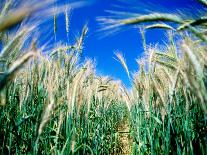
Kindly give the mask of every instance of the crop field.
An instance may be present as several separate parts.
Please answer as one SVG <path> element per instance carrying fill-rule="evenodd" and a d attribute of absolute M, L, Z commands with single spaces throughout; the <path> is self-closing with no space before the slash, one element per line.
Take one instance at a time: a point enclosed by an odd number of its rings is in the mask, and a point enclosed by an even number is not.
<path fill-rule="evenodd" d="M 101 33 L 116 29 L 123 29 L 141 25 L 140 31 L 143 45 L 143 56 L 137 60 L 139 68 L 135 73 L 131 73 L 126 62 L 127 60 L 122 53 L 116 52 L 115 56 L 121 65 L 131 84 L 131 88 L 126 87 L 122 81 L 108 76 L 97 75 L 95 62 L 90 59 L 83 59 L 82 55 L 89 28 L 85 24 L 74 42 L 69 44 L 57 44 L 51 48 L 46 45 L 38 46 L 38 38 L 35 33 L 40 25 L 46 21 L 52 21 L 53 33 L 55 38 L 58 24 L 57 16 L 61 14 L 65 19 L 65 27 L 66 33 L 70 33 L 70 21 L 68 11 L 68 7 L 84 7 L 85 3 L 75 1 L 67 4 L 54 6 L 54 1 L 30 1 L 0 0 L 0 126 L 0 154 L 27 154 L 82 155 L 145 155 L 152 154 L 203 155 L 207 155 L 207 15 L 205 11 L 195 18 L 181 14 L 151 12 L 153 13 L 116 18 L 117 12 L 112 12 L 109 17 L 97 17 L 96 21 L 102 25 Z M 168 43 L 161 47 L 147 45 L 146 36 L 147 29 L 162 29 L 167 33 Z M 207 0 L 196 0 L 203 6 L 207 8 Z"/>

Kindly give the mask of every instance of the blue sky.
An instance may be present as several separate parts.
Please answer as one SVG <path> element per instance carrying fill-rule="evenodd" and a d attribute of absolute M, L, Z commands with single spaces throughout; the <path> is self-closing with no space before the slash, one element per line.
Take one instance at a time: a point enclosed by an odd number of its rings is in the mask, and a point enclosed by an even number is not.
<path fill-rule="evenodd" d="M 97 63 L 97 73 L 104 75 L 109 75 L 117 79 L 121 79 L 125 83 L 127 87 L 130 87 L 130 83 L 126 74 L 120 63 L 113 59 L 115 51 L 119 51 L 123 53 L 130 71 L 133 72 L 138 70 L 138 66 L 135 60 L 136 58 L 140 58 L 143 54 L 143 51 L 141 39 L 138 28 L 127 28 L 120 32 L 115 34 L 100 38 L 100 36 L 104 35 L 108 32 L 103 31 L 98 33 L 98 30 L 100 30 L 100 23 L 97 22 L 96 18 L 102 16 L 106 16 L 110 15 L 105 10 L 119 10 L 120 8 L 126 10 L 131 11 L 136 13 L 145 12 L 146 10 L 164 12 L 177 12 L 178 9 L 188 14 L 197 15 L 197 9 L 203 9 L 202 5 L 198 4 L 195 0 L 154 0 L 142 1 L 135 0 L 127 1 L 129 4 L 114 0 L 94 0 L 92 4 L 73 10 L 72 12 L 70 22 L 70 31 L 69 40 L 73 40 L 81 30 L 85 23 L 88 23 L 89 32 L 85 41 L 84 47 L 83 56 L 88 58 L 95 59 Z M 162 44 L 167 40 L 165 33 L 161 30 L 150 30 L 146 32 L 147 44 L 153 44 L 157 43 Z M 65 24 L 64 17 L 60 16 L 58 19 L 58 23 L 57 40 L 61 40 L 66 43 L 67 37 L 65 30 Z M 60 3 L 70 2 L 70 0 L 61 0 Z"/>

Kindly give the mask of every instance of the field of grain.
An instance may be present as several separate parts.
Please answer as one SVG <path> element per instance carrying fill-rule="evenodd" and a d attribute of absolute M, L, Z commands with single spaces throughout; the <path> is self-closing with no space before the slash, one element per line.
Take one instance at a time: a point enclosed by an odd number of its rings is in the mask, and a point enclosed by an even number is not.
<path fill-rule="evenodd" d="M 69 33 L 69 22 L 67 10 L 68 6 L 79 7 L 80 4 L 75 2 L 67 5 L 54 7 L 53 2 L 49 1 L 38 3 L 27 3 L 15 6 L 15 0 L 6 0 L 0 4 L 0 109 L 0 154 L 59 154 L 64 155 L 75 154 L 79 155 L 86 154 L 93 154 L 97 155 L 108 154 L 116 155 L 127 154 L 137 155 L 142 154 L 177 154 L 181 155 L 207 154 L 207 32 L 207 18 L 205 14 L 196 19 L 190 17 L 185 19 L 178 15 L 157 13 L 143 14 L 136 17 L 113 19 L 102 17 L 97 17 L 97 22 L 104 26 L 104 31 L 147 23 L 141 30 L 144 56 L 138 60 L 139 70 L 134 74 L 130 73 L 124 57 L 121 53 L 115 53 L 116 58 L 122 66 L 132 84 L 132 88 L 126 88 L 122 81 L 113 79 L 107 76 L 100 76 L 96 74 L 95 64 L 91 59 L 81 60 L 84 41 L 89 28 L 85 25 L 75 43 L 70 45 L 60 44 L 48 50 L 43 45 L 40 49 L 37 45 L 38 38 L 33 35 L 37 27 L 45 20 L 54 20 L 53 31 L 55 36 L 57 27 L 56 15 L 61 14 L 65 16 L 66 22 L 65 29 Z M 169 39 L 169 43 L 163 47 L 151 47 L 146 44 L 145 32 L 149 29 L 157 29 L 164 29 Z M 207 7 L 207 0 L 197 0 L 201 3 Z M 38 13 L 45 14 L 40 18 Z M 25 22 L 30 18 L 34 21 Z"/>

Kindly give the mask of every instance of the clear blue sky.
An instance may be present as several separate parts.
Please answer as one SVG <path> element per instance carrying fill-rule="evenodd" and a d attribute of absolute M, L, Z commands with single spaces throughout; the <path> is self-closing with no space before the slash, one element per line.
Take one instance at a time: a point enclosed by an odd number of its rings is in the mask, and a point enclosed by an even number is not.
<path fill-rule="evenodd" d="M 69 39 L 72 40 L 74 39 L 78 32 L 80 32 L 83 26 L 87 21 L 89 30 L 84 46 L 83 57 L 88 57 L 96 60 L 97 64 L 97 73 L 105 75 L 109 75 L 117 79 L 121 79 L 129 88 L 130 86 L 129 81 L 125 72 L 120 63 L 113 59 L 115 51 L 120 51 L 124 54 L 129 70 L 133 72 L 138 70 L 138 66 L 135 59 L 141 57 L 143 53 L 141 38 L 138 28 L 128 28 L 125 30 L 119 32 L 119 33 L 101 38 L 101 40 L 99 36 L 103 35 L 107 32 L 104 32 L 97 34 L 97 32 L 100 28 L 100 24 L 96 21 L 96 17 L 109 15 L 104 10 L 116 10 L 115 4 L 122 8 L 129 8 L 126 10 L 132 11 L 136 13 L 145 12 L 145 10 L 165 12 L 175 12 L 176 10 L 180 10 L 186 13 L 196 15 L 197 13 L 196 9 L 204 8 L 194 0 L 148 0 L 146 4 L 146 0 L 141 1 L 135 0 L 131 0 L 129 4 L 124 4 L 119 1 L 113 0 L 95 0 L 92 4 L 73 10 L 71 15 L 70 26 L 70 35 Z M 147 44 L 154 44 L 158 42 L 162 45 L 167 39 L 165 35 L 162 30 L 149 30 L 146 34 Z M 66 40 L 65 24 L 64 17 L 61 15 L 58 19 L 58 26 L 57 39 L 65 42 Z M 60 4 L 61 3 L 71 2 L 69 0 L 61 0 Z M 117 10 L 119 9 L 117 6 Z"/>

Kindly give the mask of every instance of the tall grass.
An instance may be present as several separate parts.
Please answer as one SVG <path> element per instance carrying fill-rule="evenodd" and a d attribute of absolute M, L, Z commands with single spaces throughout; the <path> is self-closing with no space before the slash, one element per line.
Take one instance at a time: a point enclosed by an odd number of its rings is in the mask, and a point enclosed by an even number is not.
<path fill-rule="evenodd" d="M 39 6 L 32 12 L 25 12 L 20 9 L 11 12 L 12 0 L 5 2 L 0 15 L 0 39 L 2 46 L 0 58 L 0 67 L 1 71 L 0 78 L 0 150 L 1 154 L 127 154 L 206 154 L 207 150 L 206 108 L 207 96 L 207 66 L 206 35 L 199 33 L 206 29 L 205 18 L 190 20 L 184 20 L 177 15 L 155 13 L 134 18 L 119 20 L 115 20 L 115 26 L 121 26 L 153 21 L 174 22 L 178 24 L 176 28 L 163 23 L 148 25 L 141 30 L 145 56 L 141 60 L 137 60 L 140 69 L 137 73 L 131 76 L 125 60 L 121 53 L 116 53 L 117 58 L 123 66 L 132 83 L 132 90 L 126 89 L 121 82 L 107 77 L 96 75 L 95 66 L 91 60 L 80 61 L 82 56 L 84 39 L 88 31 L 87 25 L 83 27 L 81 34 L 73 44 L 59 45 L 43 54 L 43 48 L 38 48 L 36 38 L 31 37 L 39 22 L 35 25 L 30 26 L 16 27 L 20 24 L 24 24 L 25 19 L 39 11 Z M 169 44 L 162 50 L 157 47 L 147 47 L 144 31 L 151 28 L 162 28 L 175 31 L 173 33 L 169 32 Z M 57 35 L 57 16 L 60 12 L 65 14 L 66 34 L 70 33 L 69 24 L 68 6 L 51 8 L 49 1 L 45 7 L 48 18 L 54 17 L 54 35 Z M 174 34 L 180 34 L 180 40 L 174 42 Z M 12 28 L 16 28 L 13 37 L 8 33 Z M 179 33 L 186 29 L 191 35 Z M 12 16 L 18 11 L 21 16 Z M 199 0 L 204 6 L 205 0 Z"/>
<path fill-rule="evenodd" d="M 118 131 L 118 123 L 122 121 L 127 115 L 127 109 L 122 99 L 123 97 L 120 88 L 122 84 L 118 81 L 112 81 L 105 77 L 98 77 L 95 73 L 95 68 L 92 61 L 88 60 L 84 62 L 80 62 L 84 39 L 88 31 L 87 26 L 84 27 L 80 36 L 73 45 L 60 45 L 56 48 L 49 51 L 50 55 L 43 55 L 41 49 L 37 49 L 35 41 L 29 44 L 28 49 L 29 53 L 23 54 L 27 47 L 23 47 L 24 42 L 26 42 L 31 30 L 30 28 L 24 28 L 17 31 L 12 40 L 6 32 L 10 26 L 14 26 L 21 21 L 14 16 L 8 16 L 14 18 L 14 22 L 5 22 L 1 20 L 4 26 L 1 30 L 1 35 L 5 35 L 7 39 L 3 45 L 1 54 L 2 62 L 1 68 L 2 72 L 0 82 L 1 89 L 0 108 L 0 122 L 1 126 L 0 133 L 0 150 L 1 154 L 107 154 L 114 154 L 122 151 L 119 144 Z M 22 65 L 30 59 L 30 63 L 25 66 Z M 66 29 L 69 34 L 68 23 L 67 19 Z M 33 55 L 37 55 L 37 58 L 31 58 Z M 4 18 L 7 19 L 7 13 L 5 13 Z M 6 1 L 5 8 L 9 5 Z M 66 18 L 69 18 L 66 12 Z M 24 20 L 23 15 L 21 19 Z"/>
<path fill-rule="evenodd" d="M 40 63 L 31 64 L 28 68 L 20 71 L 15 79 L 6 89 L 6 105 L 1 108 L 1 121 L 2 127 L 1 134 L 1 150 L 4 155 L 8 153 L 15 154 L 31 153 L 40 154 L 46 154 L 50 153 L 59 154 L 99 154 L 99 153 L 103 154 L 107 152 L 119 151 L 118 144 L 114 143 L 116 136 L 117 123 L 125 118 L 125 105 L 120 100 L 122 99 L 118 96 L 112 95 L 110 91 L 118 91 L 119 84 L 115 82 L 109 82 L 108 84 L 107 90 L 100 91 L 100 87 L 104 84 L 95 78 L 93 66 L 90 61 L 78 65 L 76 52 L 73 56 L 65 54 L 64 49 L 61 58 L 57 57 L 52 60 L 42 57 Z"/>
<path fill-rule="evenodd" d="M 117 18 L 116 16 L 119 12 L 112 11 L 111 14 L 115 13 L 115 18 L 97 18 L 102 22 L 104 26 L 103 30 L 110 30 L 111 28 L 119 30 L 125 26 L 144 24 L 144 29 L 142 27 L 141 32 L 145 56 L 140 60 L 138 60 L 140 70 L 134 76 L 133 86 L 131 91 L 128 92 L 130 103 L 130 134 L 133 140 L 132 145 L 132 154 L 206 154 L 207 142 L 206 118 L 207 110 L 207 106 L 206 63 L 206 51 L 206 34 L 201 32 L 206 31 L 206 15 L 205 13 L 196 19 L 192 18 L 187 19 L 177 14 L 161 13 L 153 13 L 145 15 L 129 13 L 127 18 Z M 161 28 L 169 32 L 169 43 L 162 50 L 157 47 L 148 47 L 146 44 L 146 39 L 143 31 L 151 28 Z M 179 36 L 180 40 L 174 41 L 174 35 Z M 198 1 L 205 5 L 207 1 Z M 123 67 L 126 68 L 126 65 L 122 63 Z M 120 11 L 120 16 L 123 14 Z"/>
<path fill-rule="evenodd" d="M 195 45 L 194 41 L 187 39 L 189 40 L 182 40 L 181 47 L 182 56 L 173 57 L 171 49 L 161 53 L 158 49 L 148 50 L 152 52 L 151 62 L 148 57 L 145 61 L 145 68 L 150 68 L 150 70 L 141 71 L 134 76 L 135 82 L 133 93 L 136 97 L 131 109 L 131 131 L 134 142 L 133 151 L 137 154 L 143 154 L 147 153 L 154 154 L 206 154 L 206 101 L 204 101 L 206 97 L 206 86 L 204 86 L 206 77 L 203 77 L 206 62 L 204 57 L 200 57 L 199 62 L 195 63 L 198 55 L 202 53 L 206 56 L 206 52 L 201 44 Z M 189 53 L 185 50 L 191 50 L 192 53 Z M 199 71 L 199 76 L 195 73 Z M 192 60 L 191 56 L 195 58 Z"/>

